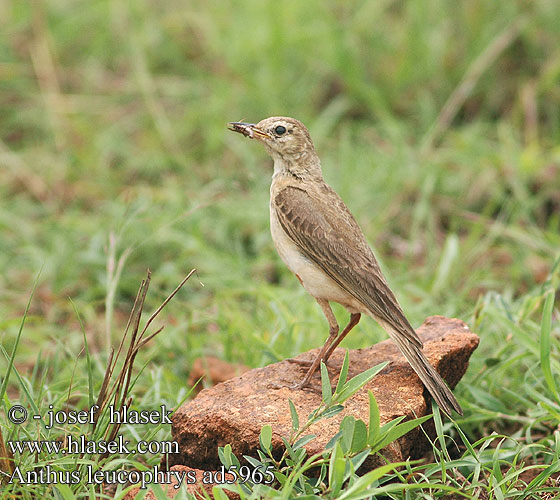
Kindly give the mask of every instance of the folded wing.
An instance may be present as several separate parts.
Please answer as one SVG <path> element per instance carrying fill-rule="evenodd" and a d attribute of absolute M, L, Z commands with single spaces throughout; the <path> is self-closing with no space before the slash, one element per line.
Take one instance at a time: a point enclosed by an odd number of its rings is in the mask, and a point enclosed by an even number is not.
<path fill-rule="evenodd" d="M 345 290 L 364 305 L 373 316 L 388 324 L 420 349 L 422 344 L 416 333 L 406 318 L 397 300 L 388 285 L 374 256 L 360 228 L 354 218 L 338 195 L 328 185 L 323 184 L 318 192 L 316 188 L 308 190 L 289 186 L 280 191 L 274 199 L 274 205 L 280 224 L 286 233 L 308 258 L 312 261 Z"/>

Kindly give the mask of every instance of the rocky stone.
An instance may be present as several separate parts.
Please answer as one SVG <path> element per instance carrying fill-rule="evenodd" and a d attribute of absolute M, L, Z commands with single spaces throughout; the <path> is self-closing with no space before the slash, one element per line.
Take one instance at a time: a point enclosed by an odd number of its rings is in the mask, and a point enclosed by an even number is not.
<path fill-rule="evenodd" d="M 206 356 L 195 359 L 189 377 L 189 385 L 194 386 L 202 378 L 201 382 L 197 386 L 197 390 L 217 384 L 238 376 L 250 370 L 250 368 L 241 364 L 233 364 L 212 356 Z"/>
<path fill-rule="evenodd" d="M 217 448 L 229 443 L 237 456 L 257 454 L 259 430 L 266 424 L 271 425 L 273 431 L 272 444 L 274 451 L 282 450 L 282 437 L 290 435 L 291 421 L 288 400 L 292 399 L 302 422 L 321 403 L 320 374 L 316 374 L 312 381 L 312 390 L 294 390 L 287 386 L 300 382 L 307 368 L 287 361 L 256 369 L 200 392 L 196 398 L 180 407 L 173 416 L 172 435 L 179 445 L 180 453 L 168 456 L 169 465 L 184 464 L 202 469 L 215 470 L 220 466 Z M 339 425 L 344 415 L 351 415 L 368 423 L 368 389 L 372 391 L 378 402 L 382 424 L 403 415 L 408 419 L 425 415 L 430 410 L 428 393 L 417 376 L 392 341 L 388 340 L 364 349 L 349 351 L 349 379 L 371 367 L 385 361 L 390 362 L 377 376 L 345 403 L 345 409 L 334 417 L 319 422 L 308 430 L 317 437 L 306 445 L 309 454 L 320 452 L 339 429 Z M 429 361 L 453 389 L 467 370 L 469 358 L 479 342 L 478 336 L 470 331 L 463 321 L 432 315 L 417 331 L 424 344 L 424 351 Z M 418 427 L 384 450 L 385 458 L 395 462 L 420 453 L 419 439 L 423 438 L 423 432 Z M 335 386 L 346 350 L 338 348 L 327 363 L 330 380 Z M 312 360 L 318 352 L 318 348 L 300 355 L 297 359 Z M 286 385 L 279 388 L 270 384 Z"/>

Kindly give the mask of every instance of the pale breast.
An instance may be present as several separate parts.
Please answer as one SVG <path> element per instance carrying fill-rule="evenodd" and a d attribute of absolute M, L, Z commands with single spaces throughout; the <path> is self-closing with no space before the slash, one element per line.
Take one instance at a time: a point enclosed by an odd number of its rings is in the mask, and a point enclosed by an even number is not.
<path fill-rule="evenodd" d="M 337 302 L 345 306 L 352 312 L 358 312 L 365 309 L 356 299 L 343 289 L 321 269 L 303 254 L 299 248 L 289 237 L 282 228 L 279 221 L 272 203 L 270 204 L 270 228 L 272 238 L 278 253 L 283 261 L 287 266 L 298 278 L 308 293 L 317 298 Z"/>

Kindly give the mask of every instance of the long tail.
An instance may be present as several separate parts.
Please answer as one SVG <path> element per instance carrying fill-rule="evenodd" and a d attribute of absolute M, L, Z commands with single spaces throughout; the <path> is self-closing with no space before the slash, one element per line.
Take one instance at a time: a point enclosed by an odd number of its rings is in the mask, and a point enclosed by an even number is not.
<path fill-rule="evenodd" d="M 421 349 L 392 328 L 386 328 L 391 338 L 397 345 L 405 357 L 426 387 L 438 405 L 448 416 L 452 415 L 453 410 L 463 415 L 462 409 L 451 391 L 442 378 L 431 365 Z"/>

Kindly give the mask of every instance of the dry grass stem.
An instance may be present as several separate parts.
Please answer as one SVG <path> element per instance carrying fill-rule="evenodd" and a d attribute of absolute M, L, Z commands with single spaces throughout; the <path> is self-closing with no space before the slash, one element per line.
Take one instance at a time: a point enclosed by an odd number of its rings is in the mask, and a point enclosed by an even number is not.
<path fill-rule="evenodd" d="M 140 349 L 164 329 L 163 325 L 157 331 L 145 337 L 147 330 L 163 309 L 197 270 L 193 269 L 189 273 L 174 290 L 149 317 L 144 327 L 140 330 L 140 321 L 151 278 L 151 273 L 148 269 L 146 278 L 142 281 L 138 291 L 123 335 L 117 350 L 111 349 L 102 385 L 97 400 L 98 409 L 93 429 L 98 425 L 109 403 L 113 404 L 113 411 L 122 411 L 123 407 L 131 405 L 132 399 L 129 395 L 135 358 Z M 119 424 L 108 426 L 103 430 L 105 439 L 109 441 L 116 437 L 120 428 Z M 116 377 L 113 377 L 127 339 L 129 339 L 124 359 Z"/>

